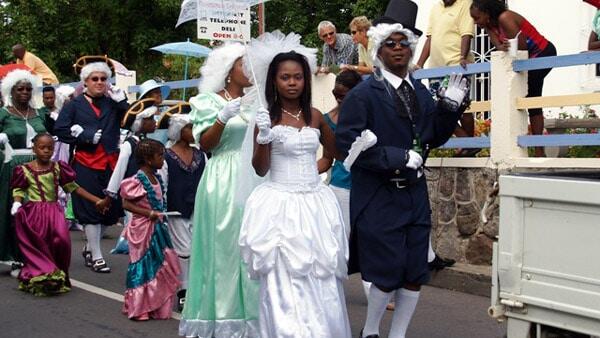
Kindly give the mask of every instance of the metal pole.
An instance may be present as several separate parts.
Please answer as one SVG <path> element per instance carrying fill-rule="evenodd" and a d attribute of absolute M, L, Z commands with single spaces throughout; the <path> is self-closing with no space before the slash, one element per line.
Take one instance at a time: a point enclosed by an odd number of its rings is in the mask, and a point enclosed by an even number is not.
<path fill-rule="evenodd" d="M 264 2 L 263 4 L 262 2 L 258 4 L 257 12 L 258 22 L 258 34 L 260 35 L 264 33 L 265 31 L 265 19 Z"/>
<path fill-rule="evenodd" d="M 185 59 L 184 76 L 184 81 L 187 80 L 188 70 L 188 62 L 189 56 L 186 55 Z M 184 86 L 183 91 L 183 99 L 185 102 L 186 96 L 186 89 Z"/>

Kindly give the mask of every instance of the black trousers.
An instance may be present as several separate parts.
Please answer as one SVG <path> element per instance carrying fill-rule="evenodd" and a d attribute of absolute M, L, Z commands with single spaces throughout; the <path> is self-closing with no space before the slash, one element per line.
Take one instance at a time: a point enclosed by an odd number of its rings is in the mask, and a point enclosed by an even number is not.
<path fill-rule="evenodd" d="M 537 97 L 542 95 L 544 79 L 548 74 L 552 68 L 543 69 L 533 70 L 528 72 L 528 93 L 526 97 Z M 543 51 L 539 53 L 536 57 L 556 56 L 557 52 L 555 47 L 549 40 L 547 47 Z M 543 115 L 543 110 L 540 108 L 533 108 L 528 110 L 529 116 Z"/>

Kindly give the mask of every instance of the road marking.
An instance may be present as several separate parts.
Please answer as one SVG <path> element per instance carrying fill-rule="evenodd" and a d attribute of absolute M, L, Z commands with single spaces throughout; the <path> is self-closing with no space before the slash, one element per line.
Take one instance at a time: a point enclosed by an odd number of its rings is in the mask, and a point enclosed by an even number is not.
<path fill-rule="evenodd" d="M 76 287 L 94 294 L 102 296 L 122 303 L 125 301 L 123 295 L 110 291 L 101 288 L 87 283 L 76 280 L 71 278 L 70 280 L 73 287 Z M 176 312 L 172 312 L 171 318 L 177 320 L 181 320 L 181 314 Z M 0 261 L 0 264 L 11 266 L 12 262 Z"/>
<path fill-rule="evenodd" d="M 84 290 L 104 297 L 121 302 L 121 303 L 125 301 L 123 295 L 100 288 L 93 285 L 82 282 L 77 280 L 71 279 L 72 286 L 77 287 Z"/>
<path fill-rule="evenodd" d="M 125 301 L 123 295 L 97 287 L 93 285 L 72 279 L 71 280 L 72 286 L 77 287 L 86 291 L 114 300 L 118 301 L 122 303 Z M 171 318 L 177 320 L 181 320 L 181 314 L 172 311 Z"/>

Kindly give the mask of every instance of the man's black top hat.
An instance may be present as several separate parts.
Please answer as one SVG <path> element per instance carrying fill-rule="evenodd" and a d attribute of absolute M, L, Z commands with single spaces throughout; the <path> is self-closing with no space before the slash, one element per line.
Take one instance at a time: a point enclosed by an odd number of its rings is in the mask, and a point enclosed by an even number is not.
<path fill-rule="evenodd" d="M 391 24 L 400 23 L 406 28 L 412 31 L 415 35 L 420 36 L 422 35 L 422 31 L 418 30 L 415 26 L 418 9 L 418 5 L 410 0 L 390 0 L 383 16 L 373 20 L 373 25 L 384 23 Z"/>

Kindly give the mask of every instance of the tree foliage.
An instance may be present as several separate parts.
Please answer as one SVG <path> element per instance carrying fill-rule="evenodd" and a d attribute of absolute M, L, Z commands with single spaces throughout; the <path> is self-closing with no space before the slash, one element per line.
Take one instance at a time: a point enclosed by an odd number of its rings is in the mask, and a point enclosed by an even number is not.
<path fill-rule="evenodd" d="M 63 82 L 77 80 L 71 66 L 80 55 L 108 55 L 138 72 L 138 81 L 158 76 L 170 80 L 181 79 L 183 74 L 182 57 L 164 57 L 159 53 L 149 51 L 150 47 L 168 42 L 195 40 L 195 25 L 191 22 L 175 28 L 182 0 L 20 0 L 0 1 L 0 65 L 13 61 L 11 47 L 18 42 L 24 44 L 28 50 L 41 57 Z M 341 32 L 348 32 L 348 24 L 354 16 L 363 15 L 373 18 L 381 13 L 387 1 L 379 0 L 359 0 L 355 1 L 339 0 L 273 0 L 266 3 L 266 19 L 268 31 L 279 29 L 286 33 L 293 31 L 302 35 L 304 44 L 313 47 L 320 47 L 322 43 L 319 39 L 316 30 L 317 24 L 322 20 L 331 20 Z M 192 60 L 191 75 L 197 75 L 200 60 Z"/>
<path fill-rule="evenodd" d="M 162 66 L 162 54 L 149 51 L 150 47 L 168 42 L 181 41 L 195 36 L 195 25 L 184 25 L 176 29 L 174 25 L 179 13 L 180 0 L 96 0 L 92 1 L 80 0 L 18 0 L 16 1 L 4 1 L 4 6 L 0 7 L 0 13 L 3 19 L 0 34 L 0 63 L 5 63 L 12 60 L 11 46 L 17 43 L 23 43 L 28 50 L 39 56 L 58 74 L 60 81 L 69 81 L 77 78 L 71 67 L 77 57 L 84 55 L 107 55 L 138 71 L 138 77 L 143 79 L 158 75 L 168 76 L 169 71 Z"/>
<path fill-rule="evenodd" d="M 284 0 L 273 0 L 265 3 L 266 21 L 266 25 L 267 31 L 278 29 L 285 33 L 294 32 L 300 34 L 303 38 L 303 43 L 310 47 L 320 47 L 322 43 L 318 36 L 317 30 L 317 26 L 320 21 L 327 20 L 333 22 L 339 32 L 349 33 L 349 24 L 353 17 L 357 16 L 364 15 L 371 19 L 377 17 L 384 11 L 387 1 L 381 0 L 360 0 L 356 1 L 338 0 L 330 0 L 326 1 L 318 0 L 298 0 L 294 1 Z"/>

